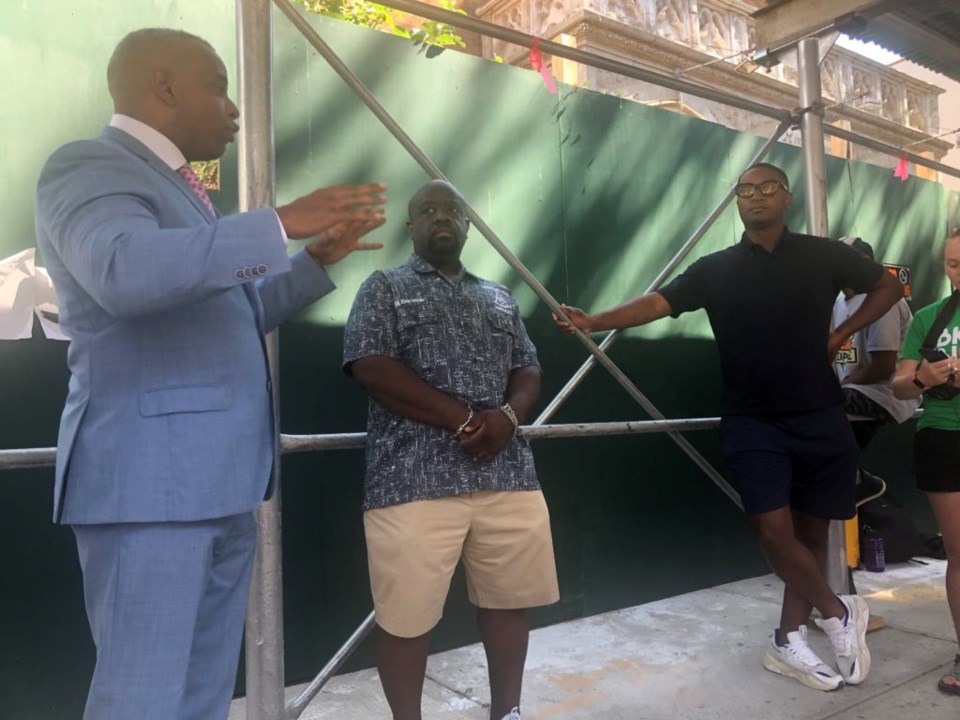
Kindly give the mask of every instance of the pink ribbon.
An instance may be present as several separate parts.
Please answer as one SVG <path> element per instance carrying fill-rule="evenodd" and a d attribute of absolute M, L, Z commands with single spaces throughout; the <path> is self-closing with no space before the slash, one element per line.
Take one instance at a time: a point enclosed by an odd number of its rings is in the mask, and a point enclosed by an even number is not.
<path fill-rule="evenodd" d="M 894 176 L 906 182 L 909 176 L 907 159 L 906 156 L 902 156 L 898 163 L 894 172 Z"/>
<path fill-rule="evenodd" d="M 532 44 L 529 57 L 530 64 L 533 69 L 539 71 L 544 81 L 547 90 L 552 94 L 557 94 L 557 88 L 551 70 L 544 61 L 540 48 L 540 38 L 535 38 Z"/>

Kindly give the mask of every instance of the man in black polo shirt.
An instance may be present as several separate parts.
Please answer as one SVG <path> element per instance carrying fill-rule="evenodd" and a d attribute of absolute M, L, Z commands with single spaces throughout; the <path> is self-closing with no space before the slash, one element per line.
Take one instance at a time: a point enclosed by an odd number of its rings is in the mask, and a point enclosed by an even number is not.
<path fill-rule="evenodd" d="M 761 162 L 744 171 L 737 186 L 738 209 L 746 230 L 739 244 L 702 258 L 665 287 L 594 315 L 563 305 L 566 315 L 584 332 L 626 328 L 705 307 L 717 342 L 725 389 L 721 408 L 720 446 L 761 549 L 785 586 L 780 623 L 763 657 L 764 667 L 822 691 L 862 682 L 870 670 L 870 655 L 864 641 L 869 611 L 862 597 L 833 595 L 825 576 L 829 520 L 851 518 L 855 512 L 854 488 L 858 450 L 842 405 L 842 393 L 830 365 L 842 343 L 856 331 L 881 317 L 903 295 L 899 281 L 840 242 L 790 232 L 784 221 L 792 196 L 783 170 Z M 840 674 L 820 660 L 806 642 L 806 625 L 813 607 L 823 618 L 816 621 L 831 640 Z M 843 286 L 867 294 L 860 308 L 831 333 L 830 324 L 834 301 Z M 554 316 L 559 327 L 573 333 L 569 323 Z"/>

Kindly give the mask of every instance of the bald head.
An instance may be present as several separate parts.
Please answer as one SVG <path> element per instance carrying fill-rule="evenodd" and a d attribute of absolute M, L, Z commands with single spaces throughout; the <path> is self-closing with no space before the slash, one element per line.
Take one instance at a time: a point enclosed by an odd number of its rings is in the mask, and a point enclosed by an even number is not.
<path fill-rule="evenodd" d="M 221 156 L 238 129 L 235 120 L 240 114 L 228 95 L 228 80 L 225 66 L 210 44 L 201 38 L 180 30 L 161 28 L 135 30 L 120 41 L 109 62 L 107 72 L 108 86 L 116 112 L 132 117 L 159 131 L 177 145 L 188 160 L 208 160 Z"/>
<path fill-rule="evenodd" d="M 466 214 L 466 203 L 456 188 L 444 181 L 434 180 L 422 186 L 412 197 L 408 206 L 409 220 L 407 224 L 416 254 L 442 272 L 449 274 L 455 273 L 460 266 L 459 257 L 465 242 L 469 226 Z"/>
<path fill-rule="evenodd" d="M 154 73 L 172 73 L 181 70 L 186 56 L 199 47 L 213 53 L 212 47 L 203 39 L 184 31 L 166 28 L 148 28 L 131 32 L 122 39 L 115 49 L 110 59 L 107 70 L 108 88 L 117 111 L 127 114 L 137 111 L 150 91 Z"/>
<path fill-rule="evenodd" d="M 408 204 L 408 217 L 413 220 L 417 208 L 425 197 L 440 193 L 442 195 L 449 194 L 465 206 L 465 202 L 457 189 L 449 183 L 443 180 L 434 179 L 419 188 L 411 198 Z"/>

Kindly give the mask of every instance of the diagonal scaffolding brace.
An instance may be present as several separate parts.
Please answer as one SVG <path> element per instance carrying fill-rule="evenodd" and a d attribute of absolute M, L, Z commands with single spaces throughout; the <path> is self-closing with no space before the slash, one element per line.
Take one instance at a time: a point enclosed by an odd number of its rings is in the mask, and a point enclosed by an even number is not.
<path fill-rule="evenodd" d="M 274 0 L 275 4 L 344 81 L 357 95 L 401 145 L 432 178 L 448 181 L 442 172 L 425 154 L 301 14 L 286 0 Z M 559 303 L 510 250 L 469 203 L 465 201 L 467 218 L 534 292 L 554 313 L 566 317 Z M 576 336 L 592 355 L 652 418 L 662 420 L 667 419 L 604 352 L 600 350 L 590 337 L 574 327 Z M 690 442 L 679 433 L 670 431 L 668 435 L 738 507 L 742 507 L 739 495 L 725 479 L 699 452 Z"/>
<path fill-rule="evenodd" d="M 644 293 L 649 293 L 659 289 L 721 215 L 735 195 L 734 187 L 731 187 L 703 222 L 652 282 Z M 533 425 L 541 425 L 549 421 L 596 364 L 596 359 L 591 354 L 534 422 Z M 749 164 L 751 165 L 762 160 L 790 126 L 792 122 L 784 121 L 778 127 L 774 133 L 753 157 Z M 623 333 L 619 330 L 612 330 L 599 345 L 600 350 L 606 352 Z"/>

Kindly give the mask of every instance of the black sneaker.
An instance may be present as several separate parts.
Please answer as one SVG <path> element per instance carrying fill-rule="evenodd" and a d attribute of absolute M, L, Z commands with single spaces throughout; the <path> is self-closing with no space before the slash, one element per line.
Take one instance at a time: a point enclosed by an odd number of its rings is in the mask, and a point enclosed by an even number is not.
<path fill-rule="evenodd" d="M 855 491 L 856 506 L 859 507 L 865 503 L 882 496 L 886 491 L 887 487 L 885 481 L 881 478 L 860 468 L 858 472 L 858 478 L 859 482 L 856 484 Z"/>

